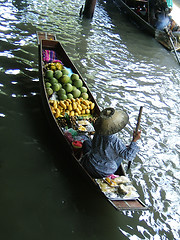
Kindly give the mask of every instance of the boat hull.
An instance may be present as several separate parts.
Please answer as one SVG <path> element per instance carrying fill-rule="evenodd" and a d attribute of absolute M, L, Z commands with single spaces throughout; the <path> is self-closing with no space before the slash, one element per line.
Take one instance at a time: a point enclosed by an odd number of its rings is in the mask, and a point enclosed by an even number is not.
<path fill-rule="evenodd" d="M 65 66 L 72 69 L 73 73 L 78 73 L 83 82 L 84 86 L 86 86 L 88 90 L 89 97 L 95 104 L 95 108 L 94 110 L 97 115 L 100 113 L 100 110 L 97 103 L 87 85 L 79 72 L 68 56 L 61 44 L 55 40 L 51 40 L 47 39 L 45 34 L 42 32 L 38 33 L 37 32 L 39 45 L 38 44 L 39 54 L 39 72 L 40 74 L 39 79 L 42 102 L 46 116 L 48 120 L 52 130 L 55 134 L 60 144 L 59 145 L 70 157 L 72 161 L 76 166 L 77 168 L 74 169 L 74 171 L 80 171 L 89 181 L 95 188 L 105 199 L 109 201 L 116 210 L 146 210 L 147 208 L 139 199 L 131 200 L 113 200 L 106 197 L 99 187 L 95 179 L 92 178 L 79 162 L 79 158 L 77 156 L 74 152 L 72 146 L 67 139 L 66 139 L 62 130 L 51 110 L 49 102 L 49 98 L 46 92 L 44 77 L 44 71 L 43 67 L 44 67 L 42 54 L 43 50 L 52 50 L 56 52 L 58 56 L 61 56 L 61 60 Z M 122 164 L 118 170 L 118 175 L 126 175 Z"/>
<path fill-rule="evenodd" d="M 156 29 L 156 28 L 152 26 L 149 22 L 149 15 L 148 13 L 146 19 L 144 19 L 139 15 L 135 12 L 135 8 L 133 6 L 129 6 L 126 2 L 125 0 L 113 0 L 114 4 L 125 13 L 128 17 L 129 18 L 135 21 L 142 30 L 152 36 L 164 47 L 168 50 L 171 51 L 180 51 L 180 43 L 177 37 L 177 40 L 173 40 L 173 44 L 172 46 L 172 42 L 169 37 L 171 37 L 171 39 L 174 39 L 178 33 L 179 36 L 179 32 L 172 32 L 172 37 L 167 35 L 167 34 L 165 31 Z M 174 34 L 174 38 L 173 36 Z"/>
<path fill-rule="evenodd" d="M 113 1 L 118 7 L 122 9 L 125 14 L 133 20 L 138 23 L 138 24 L 141 28 L 143 30 L 150 34 L 151 36 L 155 37 L 155 28 L 154 28 L 146 21 L 134 12 L 134 10 L 127 5 L 124 1 L 120 0 L 113 0 Z"/>

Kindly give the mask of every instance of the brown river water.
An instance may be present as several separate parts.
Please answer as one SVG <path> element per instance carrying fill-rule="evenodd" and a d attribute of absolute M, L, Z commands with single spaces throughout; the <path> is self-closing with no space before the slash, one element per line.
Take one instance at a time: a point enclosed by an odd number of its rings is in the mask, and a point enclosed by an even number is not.
<path fill-rule="evenodd" d="M 179 106 L 180 89 L 179 85 L 180 75 L 180 68 L 173 53 L 166 50 L 154 39 L 139 29 L 120 12 L 114 5 L 98 1 L 92 21 L 79 19 L 79 10 L 86 0 L 74 0 L 60 1 L 56 0 L 10 1 L 0 0 L 0 137 L 0 239 L 5 240 L 55 240 L 59 239 L 88 240 L 151 239 L 155 240 L 180 239 L 180 178 L 179 153 L 180 149 Z M 120 134 L 126 144 L 130 142 L 140 106 L 144 106 L 141 122 L 142 136 L 139 145 L 141 150 L 132 164 L 128 175 L 139 192 L 141 200 L 150 208 L 146 211 L 128 211 L 118 212 L 103 198 L 97 193 L 80 172 L 74 171 L 59 142 L 54 137 L 43 111 L 39 92 L 38 65 L 38 53 L 36 31 L 42 31 L 55 32 L 72 60 L 86 81 L 101 109 L 105 107 L 112 106 L 118 109 L 122 108 L 128 112 L 130 119 L 130 123 Z M 180 1 L 175 2 L 180 8 Z M 126 168 L 128 163 L 124 162 Z"/>

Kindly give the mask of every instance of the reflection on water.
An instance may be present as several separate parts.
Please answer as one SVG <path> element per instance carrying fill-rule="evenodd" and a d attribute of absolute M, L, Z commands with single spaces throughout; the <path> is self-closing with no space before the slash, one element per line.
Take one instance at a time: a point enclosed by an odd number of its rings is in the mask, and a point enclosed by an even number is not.
<path fill-rule="evenodd" d="M 2 212 L 4 229 L 1 234 L 9 239 L 18 239 L 33 238 L 38 231 L 46 238 L 56 239 L 59 235 L 75 239 L 106 239 L 113 236 L 118 239 L 124 236 L 130 239 L 179 239 L 179 218 L 180 214 L 179 203 L 179 141 L 179 84 L 180 74 L 179 67 L 172 53 L 168 52 L 153 39 L 142 32 L 131 23 L 112 5 L 101 4 L 97 3 L 96 10 L 92 21 L 79 19 L 79 11 L 84 1 L 37 1 L 1 1 L 0 16 L 0 95 L 1 105 L 0 109 L 1 153 L 0 166 L 2 197 L 0 201 L 0 206 L 4 208 Z M 56 32 L 58 38 L 87 82 L 101 108 L 111 106 L 125 109 L 130 117 L 130 123 L 119 135 L 124 138 L 125 142 L 129 143 L 137 117 L 140 106 L 144 106 L 142 120 L 142 139 L 140 143 L 141 151 L 132 165 L 129 175 L 133 179 L 133 183 L 137 188 L 142 200 L 148 205 L 150 211 L 142 212 L 128 212 L 116 213 L 113 208 L 97 196 L 95 192 L 87 189 L 87 185 L 83 183 L 81 175 L 65 173 L 62 165 L 57 172 L 52 162 L 56 157 L 62 160 L 62 154 L 59 148 L 54 149 L 51 132 L 43 114 L 41 102 L 39 96 L 38 73 L 38 56 L 36 34 L 38 30 Z M 87 194 L 75 198 L 76 192 L 80 195 L 83 191 Z M 83 229 L 84 225 L 91 226 L 91 229 L 85 227 L 87 234 Z M 75 184 L 72 176 L 76 178 L 79 185 Z M 7 225 L 12 231 L 7 231 Z M 20 200 L 24 194 L 24 200 Z M 27 229 L 31 229 L 31 235 Z"/>

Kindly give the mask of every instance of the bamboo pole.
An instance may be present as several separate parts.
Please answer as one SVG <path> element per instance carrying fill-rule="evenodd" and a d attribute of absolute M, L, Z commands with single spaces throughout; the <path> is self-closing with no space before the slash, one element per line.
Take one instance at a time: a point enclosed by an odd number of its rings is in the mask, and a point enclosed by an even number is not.
<path fill-rule="evenodd" d="M 173 49 L 177 60 L 180 65 L 180 60 L 177 53 L 175 46 L 171 37 L 171 33 L 170 35 L 171 32 L 168 32 L 168 30 L 166 27 L 164 30 L 166 33 L 170 41 L 171 45 Z"/>

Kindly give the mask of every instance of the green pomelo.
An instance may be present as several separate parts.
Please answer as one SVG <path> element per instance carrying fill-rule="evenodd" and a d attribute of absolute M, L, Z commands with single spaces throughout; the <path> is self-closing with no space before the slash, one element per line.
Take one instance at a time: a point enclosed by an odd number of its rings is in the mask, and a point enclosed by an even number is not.
<path fill-rule="evenodd" d="M 78 88 L 82 87 L 83 83 L 82 80 L 78 79 L 79 80 L 74 80 L 73 85 Z"/>
<path fill-rule="evenodd" d="M 59 96 L 65 94 L 66 94 L 66 92 L 64 88 L 62 88 L 57 92 Z"/>
<path fill-rule="evenodd" d="M 74 73 L 71 75 L 71 80 L 74 81 L 75 80 L 79 80 L 79 75 Z"/>
<path fill-rule="evenodd" d="M 87 88 L 83 86 L 78 89 L 82 92 L 80 93 L 86 93 L 87 92 Z"/>
<path fill-rule="evenodd" d="M 72 91 L 73 97 L 76 98 L 80 97 L 81 93 L 82 92 L 78 89 L 76 89 Z"/>
<path fill-rule="evenodd" d="M 61 88 L 57 93 L 59 97 L 62 95 L 66 95 L 66 90 L 63 88 Z"/>
<path fill-rule="evenodd" d="M 57 91 L 56 92 L 60 90 L 61 86 L 61 85 L 58 84 L 60 83 L 54 83 L 52 86 L 53 91 Z"/>
<path fill-rule="evenodd" d="M 73 99 L 73 94 L 69 93 L 67 95 L 68 100 L 69 99 Z"/>
<path fill-rule="evenodd" d="M 74 85 L 73 88 L 73 90 L 76 90 L 77 89 Z"/>
<path fill-rule="evenodd" d="M 50 79 L 50 82 L 51 84 L 58 83 L 58 80 L 57 79 L 53 77 L 53 78 Z"/>
<path fill-rule="evenodd" d="M 59 78 L 63 75 L 62 74 L 61 70 L 56 70 L 54 73 L 54 77 L 57 79 L 61 79 Z"/>
<path fill-rule="evenodd" d="M 59 99 L 62 100 L 66 100 L 67 99 L 67 95 L 65 94 L 63 94 L 59 96 Z"/>
<path fill-rule="evenodd" d="M 69 82 L 70 78 L 69 76 L 65 75 L 64 75 L 60 78 L 60 82 L 64 84 Z"/>
<path fill-rule="evenodd" d="M 62 88 L 62 84 L 58 82 L 57 84 L 60 86 L 60 90 Z"/>
<path fill-rule="evenodd" d="M 51 87 L 52 84 L 50 82 L 46 82 L 45 84 L 46 88 L 47 88 Z"/>
<path fill-rule="evenodd" d="M 88 94 L 84 92 L 84 93 L 81 94 L 81 97 L 86 100 L 89 98 Z"/>
<path fill-rule="evenodd" d="M 63 75 L 68 75 L 69 73 L 70 72 L 66 69 L 62 69 L 61 71 Z"/>
<path fill-rule="evenodd" d="M 53 94 L 53 89 L 51 88 L 46 88 L 46 91 L 49 96 Z"/>
<path fill-rule="evenodd" d="M 73 90 L 73 86 L 69 83 L 65 84 L 64 83 L 63 87 L 66 91 L 67 92 L 69 93 L 70 92 Z"/>
<path fill-rule="evenodd" d="M 51 70 L 47 70 L 45 73 L 45 77 L 50 79 L 53 78 L 53 73 L 55 73 Z"/>

